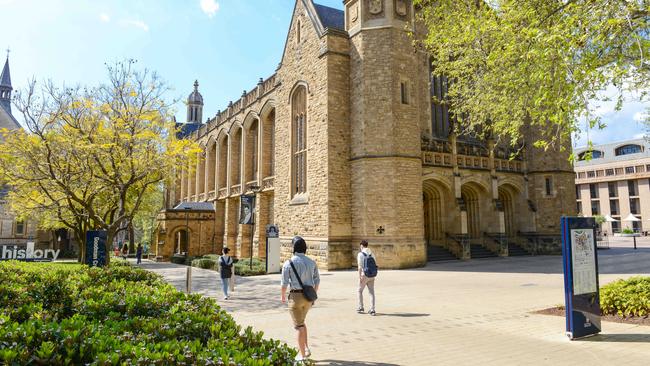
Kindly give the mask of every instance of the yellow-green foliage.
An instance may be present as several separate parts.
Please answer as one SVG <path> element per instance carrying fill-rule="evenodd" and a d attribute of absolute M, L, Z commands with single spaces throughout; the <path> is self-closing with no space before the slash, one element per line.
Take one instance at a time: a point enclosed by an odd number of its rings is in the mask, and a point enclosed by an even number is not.
<path fill-rule="evenodd" d="M 650 277 L 644 277 L 638 276 L 624 280 L 620 280 L 607 284 L 600 289 L 600 300 L 602 312 L 604 314 L 618 315 L 626 317 L 634 316 L 635 317 L 647 317 L 650 313 Z"/>

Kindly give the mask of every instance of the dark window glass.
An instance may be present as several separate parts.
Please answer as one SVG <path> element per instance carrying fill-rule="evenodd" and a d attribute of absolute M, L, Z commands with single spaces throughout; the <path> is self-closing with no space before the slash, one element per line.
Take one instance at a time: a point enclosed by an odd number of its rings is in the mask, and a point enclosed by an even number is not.
<path fill-rule="evenodd" d="M 620 232 L 620 222 L 612 222 L 612 231 L 613 233 L 617 233 Z"/>
<path fill-rule="evenodd" d="M 578 214 L 582 214 L 582 204 L 581 202 L 577 202 L 577 212 Z"/>
<path fill-rule="evenodd" d="M 634 167 L 625 167 L 625 173 L 628 174 L 633 174 L 634 172 Z"/>
<path fill-rule="evenodd" d="M 642 151 L 642 147 L 639 145 L 631 144 L 629 145 L 625 145 L 618 148 L 615 151 L 616 156 L 623 155 L 639 153 L 643 152 Z"/>
<path fill-rule="evenodd" d="M 610 215 L 618 215 L 620 214 L 618 200 L 610 200 Z"/>
<path fill-rule="evenodd" d="M 617 182 L 609 182 L 608 185 L 609 197 L 618 197 L 618 191 Z"/>
<path fill-rule="evenodd" d="M 552 195 L 553 188 L 552 185 L 552 178 L 550 177 L 546 177 L 545 181 L 545 185 L 546 195 L 548 196 Z"/>
<path fill-rule="evenodd" d="M 591 184 L 589 185 L 590 193 L 590 197 L 593 199 L 598 198 L 598 188 L 596 184 Z"/>
<path fill-rule="evenodd" d="M 629 204 L 630 202 L 630 212 L 633 214 L 640 214 L 640 210 L 639 199 L 637 198 L 631 198 Z"/>
<path fill-rule="evenodd" d="M 641 221 L 634 221 L 633 223 L 632 221 L 632 226 L 635 233 L 640 233 L 641 231 Z"/>
<path fill-rule="evenodd" d="M 591 207 L 592 215 L 599 215 L 600 213 L 599 201 L 592 201 L 591 203 Z"/>
<path fill-rule="evenodd" d="M 431 80 L 431 85 L 430 94 L 432 98 L 431 107 L 432 129 L 432 134 L 436 137 L 447 138 L 451 128 L 451 123 L 448 111 L 448 106 L 446 98 L 448 89 L 448 82 L 446 77 L 438 75 L 433 75 L 433 70 L 430 70 Z"/>
<path fill-rule="evenodd" d="M 638 196 L 637 181 L 633 180 L 629 180 L 628 183 L 628 192 L 629 196 Z"/>
<path fill-rule="evenodd" d="M 581 199 L 580 190 L 580 185 L 576 185 L 576 199 L 579 200 Z"/>
<path fill-rule="evenodd" d="M 403 82 L 401 84 L 401 100 L 402 104 L 409 104 L 409 100 L 408 89 L 407 83 Z"/>
<path fill-rule="evenodd" d="M 595 176 L 595 172 L 593 171 L 588 171 L 587 173 L 587 177 L 590 178 L 594 178 Z"/>
<path fill-rule="evenodd" d="M 605 173 L 607 177 L 608 176 L 613 176 L 614 174 L 614 169 L 606 169 Z"/>

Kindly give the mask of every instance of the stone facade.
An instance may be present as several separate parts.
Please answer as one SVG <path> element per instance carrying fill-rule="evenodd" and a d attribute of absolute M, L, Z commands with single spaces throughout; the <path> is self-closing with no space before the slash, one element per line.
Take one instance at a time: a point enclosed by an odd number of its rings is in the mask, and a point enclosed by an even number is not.
<path fill-rule="evenodd" d="M 477 141 L 447 132 L 441 135 L 431 123 L 438 115 L 431 105 L 433 81 L 427 55 L 414 49 L 407 33 L 415 11 L 410 0 L 346 0 L 342 11 L 314 4 L 311 0 L 296 0 L 283 55 L 278 71 L 255 87 L 186 136 L 199 142 L 205 151 L 197 165 L 177 173 L 178 183 L 167 191 L 170 208 L 181 202 L 213 202 L 215 209 L 213 225 L 203 230 L 214 233 L 216 251 L 228 245 L 238 257 L 265 256 L 265 226 L 278 224 L 284 259 L 291 254 L 291 237 L 301 234 L 308 242 L 308 252 L 322 268 L 335 269 L 353 267 L 359 240 L 368 239 L 382 268 L 409 268 L 426 264 L 428 251 L 433 247 L 444 248 L 462 259 L 471 257 L 470 245 L 478 245 L 507 256 L 502 238 L 525 247 L 541 235 L 559 236 L 559 216 L 574 213 L 573 171 L 565 155 L 528 150 L 510 159 L 511 151 L 490 141 Z M 240 194 L 256 194 L 255 226 L 238 224 Z M 159 245 L 167 256 L 175 251 L 168 233 L 176 231 L 172 226 L 185 225 L 176 219 L 162 219 L 167 227 Z M 546 195 L 547 177 L 551 178 L 551 194 Z"/>

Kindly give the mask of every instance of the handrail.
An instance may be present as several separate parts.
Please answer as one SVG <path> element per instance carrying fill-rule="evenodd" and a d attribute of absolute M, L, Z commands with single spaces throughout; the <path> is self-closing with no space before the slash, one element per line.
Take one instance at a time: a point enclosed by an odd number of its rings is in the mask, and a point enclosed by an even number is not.
<path fill-rule="evenodd" d="M 454 255 L 460 259 L 470 259 L 471 257 L 469 238 L 469 235 L 465 234 L 454 234 L 452 235 L 446 232 L 445 233 L 445 237 L 452 240 L 452 245 L 447 244 L 447 249 L 449 249 Z"/>

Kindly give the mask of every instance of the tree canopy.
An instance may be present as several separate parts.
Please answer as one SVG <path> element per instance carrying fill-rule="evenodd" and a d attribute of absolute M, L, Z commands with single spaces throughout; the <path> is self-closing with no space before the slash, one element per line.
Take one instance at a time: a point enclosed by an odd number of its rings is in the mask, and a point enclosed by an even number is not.
<path fill-rule="evenodd" d="M 572 134 L 580 132 L 579 122 L 586 119 L 591 127 L 603 127 L 604 123 L 592 111 L 600 92 L 613 85 L 618 90 L 617 103 L 619 109 L 627 92 L 636 91 L 642 100 L 646 100 L 650 89 L 650 17 L 648 0 L 414 0 L 418 13 L 414 42 L 431 55 L 433 72 L 450 80 L 447 98 L 443 101 L 459 119 L 458 131 L 494 136 L 514 145 L 520 142 L 524 128 L 533 128 L 540 132 L 536 146 L 546 148 L 559 142 L 566 143 Z"/>
<path fill-rule="evenodd" d="M 109 249 L 116 233 L 129 225 L 139 212 L 153 209 L 148 207 L 150 199 L 167 179 L 173 179 L 173 174 L 177 167 L 187 167 L 200 150 L 194 142 L 177 139 L 174 123 L 164 96 L 168 88 L 154 72 L 135 70 L 133 60 L 108 66 L 108 82 L 93 88 L 58 88 L 48 82 L 38 91 L 35 82 L 31 82 L 28 90 L 18 93 L 16 104 L 27 125 L 27 130 L 3 131 L 4 143 L 0 145 L 0 173 L 11 189 L 8 197 L 11 207 L 23 218 L 37 218 L 42 228 L 68 228 L 74 230 L 80 245 L 84 240 L 85 231 L 90 228 L 107 230 Z"/>

